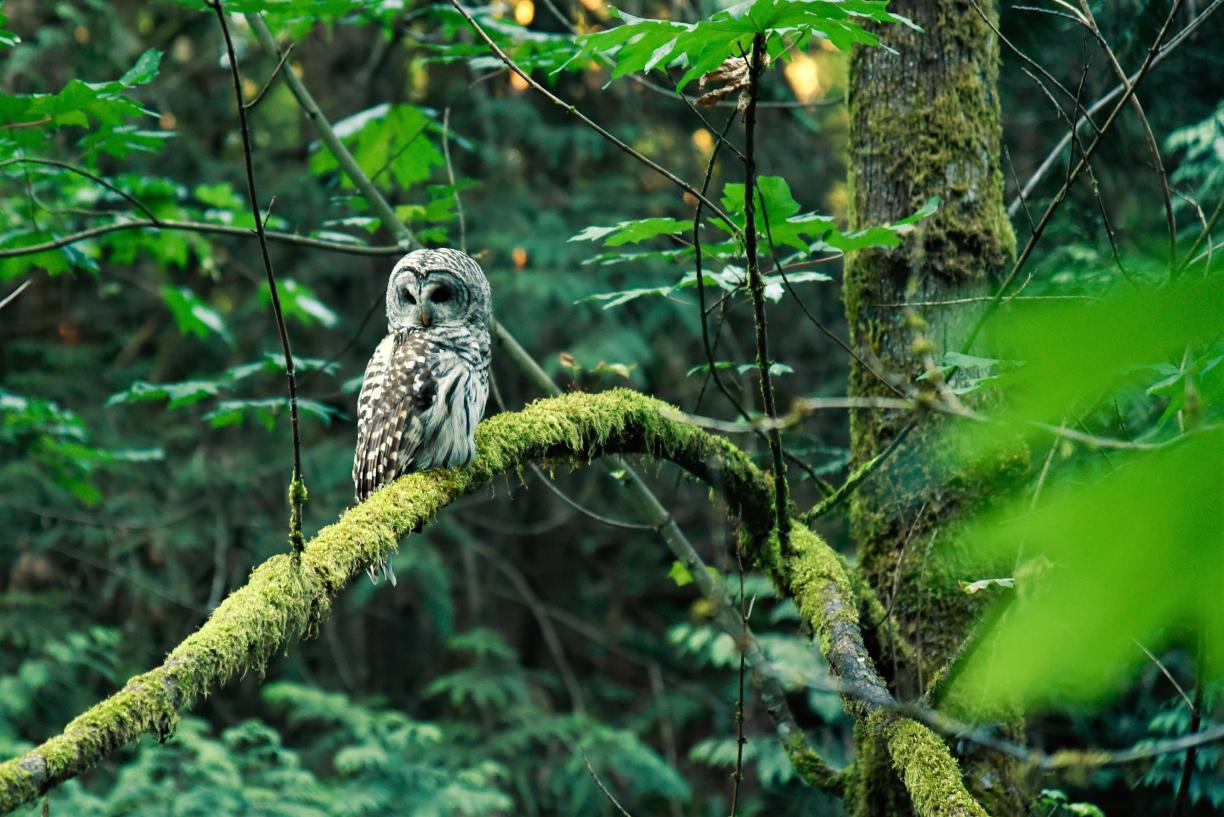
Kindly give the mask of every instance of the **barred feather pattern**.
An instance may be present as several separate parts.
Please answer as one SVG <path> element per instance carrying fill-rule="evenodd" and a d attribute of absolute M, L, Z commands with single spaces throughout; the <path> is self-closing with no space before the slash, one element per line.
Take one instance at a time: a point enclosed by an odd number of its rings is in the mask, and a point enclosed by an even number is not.
<path fill-rule="evenodd" d="M 488 345 L 471 338 L 462 353 L 419 332 L 401 331 L 387 335 L 378 346 L 366 370 L 358 403 L 358 439 L 353 471 L 356 499 L 362 501 L 383 485 L 406 473 L 438 467 L 457 467 L 468 464 L 475 455 L 474 429 L 483 415 L 488 393 Z"/>
<path fill-rule="evenodd" d="M 441 467 L 460 467 L 470 462 L 476 454 L 474 431 L 484 412 L 488 391 L 490 297 L 487 282 L 476 262 L 454 250 L 419 250 L 404 257 L 396 266 L 388 283 L 387 305 L 390 330 L 377 347 L 367 367 L 358 400 L 357 413 L 358 435 L 352 472 L 357 501 L 363 501 L 382 486 L 407 473 Z M 388 561 L 382 565 L 382 573 L 394 584 L 395 578 Z"/>

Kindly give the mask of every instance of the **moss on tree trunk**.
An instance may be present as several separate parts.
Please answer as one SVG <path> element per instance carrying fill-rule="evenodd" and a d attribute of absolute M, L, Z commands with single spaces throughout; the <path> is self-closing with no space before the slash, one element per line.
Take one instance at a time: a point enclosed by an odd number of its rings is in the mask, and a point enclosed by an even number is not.
<path fill-rule="evenodd" d="M 923 31 L 890 25 L 880 36 L 897 54 L 878 48 L 859 48 L 852 57 L 850 83 L 852 226 L 892 222 L 914 212 L 933 196 L 941 198 L 938 213 L 920 223 L 912 236 L 896 250 L 856 252 L 846 263 L 845 301 L 853 346 L 867 353 L 851 367 L 850 394 L 857 396 L 895 396 L 880 375 L 928 389 L 931 383 L 914 380 L 945 352 L 956 348 L 975 312 L 969 308 L 896 306 L 984 294 L 1014 255 L 1014 237 L 1003 206 L 997 85 L 1000 43 L 969 0 L 894 0 L 889 9 L 912 19 Z M 851 505 L 851 524 L 863 573 L 915 647 L 917 666 L 903 667 L 893 682 L 903 697 L 920 693 L 965 636 L 974 611 L 971 599 L 960 591 L 952 560 L 937 558 L 961 546 L 951 534 L 951 524 L 985 499 L 987 487 L 968 477 L 936 442 L 945 423 L 932 418 L 921 420 L 887 466 L 860 487 Z M 908 812 L 907 800 L 886 761 L 886 751 L 863 751 L 859 766 L 857 813 L 879 817 Z M 965 765 L 967 784 L 993 815 L 1021 813 L 1021 801 L 1004 762 L 984 757 Z M 908 413 L 859 410 L 851 414 L 852 467 L 867 461 L 886 448 L 913 418 Z M 978 4 L 985 14 L 997 15 L 997 3 L 985 0 Z"/>

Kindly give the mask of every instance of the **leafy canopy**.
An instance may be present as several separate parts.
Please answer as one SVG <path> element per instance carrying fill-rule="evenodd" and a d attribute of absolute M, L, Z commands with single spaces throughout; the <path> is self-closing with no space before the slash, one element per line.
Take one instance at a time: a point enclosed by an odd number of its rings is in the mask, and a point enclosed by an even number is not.
<path fill-rule="evenodd" d="M 564 67 L 583 64 L 595 57 L 610 58 L 614 63 L 612 79 L 636 72 L 678 66 L 685 68 L 676 88 L 680 92 L 692 81 L 712 71 L 730 57 L 742 57 L 750 51 L 753 38 L 760 33 L 770 34 L 768 48 L 771 56 L 776 57 L 793 47 L 801 47 L 814 36 L 827 39 L 841 51 L 856 45 L 879 45 L 879 39 L 863 26 L 867 21 L 912 24 L 903 17 L 887 12 L 887 0 L 802 0 L 748 0 L 715 13 L 708 18 L 694 23 L 639 18 L 618 9 L 611 10 L 624 24 L 606 31 L 589 34 L 578 38 L 579 49 Z"/>

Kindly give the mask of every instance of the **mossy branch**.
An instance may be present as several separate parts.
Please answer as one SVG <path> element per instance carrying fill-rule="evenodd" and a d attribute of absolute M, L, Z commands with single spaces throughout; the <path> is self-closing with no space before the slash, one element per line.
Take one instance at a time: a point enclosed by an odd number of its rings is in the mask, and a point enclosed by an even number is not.
<path fill-rule="evenodd" d="M 891 710 L 897 707 L 871 663 L 863 643 L 851 583 L 836 553 L 813 532 L 794 521 L 788 555 L 784 559 L 773 526 L 773 498 L 769 480 L 738 447 L 674 418 L 674 408 L 632 391 L 615 390 L 595 395 L 577 394 L 537 401 L 521 411 L 500 414 L 483 422 L 477 430 L 478 458 L 466 468 L 406 475 L 349 511 L 307 543 L 297 564 L 290 553 L 272 557 L 254 570 L 247 584 L 231 594 L 199 629 L 174 649 L 160 667 L 131 679 L 119 692 L 80 715 L 59 735 L 19 757 L 0 764 L 0 813 L 6 813 L 86 770 L 117 749 L 147 733 L 164 737 L 174 729 L 181 711 L 239 674 L 260 669 L 292 639 L 314 632 L 345 583 L 395 550 L 400 538 L 428 520 L 449 503 L 536 459 L 584 464 L 604 454 L 641 454 L 674 462 L 721 493 L 744 532 L 749 554 L 797 603 L 834 670 L 852 693 L 846 700 L 854 717 L 883 737 L 921 815 L 985 815 L 966 792 L 955 760 L 942 740 L 928 728 Z"/>

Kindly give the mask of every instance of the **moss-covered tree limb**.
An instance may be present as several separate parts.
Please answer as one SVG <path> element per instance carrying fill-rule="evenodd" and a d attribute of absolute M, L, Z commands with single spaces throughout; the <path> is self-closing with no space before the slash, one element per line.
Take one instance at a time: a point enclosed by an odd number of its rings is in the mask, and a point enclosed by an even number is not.
<path fill-rule="evenodd" d="M 718 491 L 739 521 L 754 558 L 796 602 L 834 670 L 852 692 L 846 701 L 859 726 L 881 737 L 914 802 L 924 815 L 984 815 L 966 792 L 956 762 L 942 740 L 929 729 L 892 711 L 896 706 L 872 664 L 862 640 L 853 588 L 838 556 L 818 536 L 795 522 L 788 555 L 783 557 L 773 525 L 772 492 L 767 478 L 732 443 L 670 418 L 675 410 L 635 392 L 617 390 L 594 395 L 578 394 L 538 401 L 521 411 L 500 414 L 482 423 L 477 432 L 478 458 L 467 468 L 413 474 L 403 477 L 344 514 L 338 522 L 320 531 L 305 547 L 298 561 L 288 554 L 273 557 L 254 570 L 248 583 L 231 594 L 199 629 L 172 651 L 160 667 L 130 680 L 118 693 L 79 716 L 60 734 L 22 756 L 0 764 L 0 813 L 8 812 L 91 767 L 113 751 L 147 733 L 164 736 L 173 731 L 180 712 L 236 675 L 261 668 L 292 639 L 313 631 L 328 612 L 333 599 L 351 578 L 395 549 L 400 538 L 428 520 L 449 503 L 536 459 L 584 464 L 604 454 L 641 454 L 674 462 Z"/>
<path fill-rule="evenodd" d="M 696 586 L 714 608 L 713 620 L 736 641 L 746 660 L 755 687 L 794 768 L 801 778 L 810 785 L 832 793 L 843 794 L 850 771 L 832 767 L 827 760 L 814 751 L 786 701 L 786 693 L 777 677 L 770 672 L 770 662 L 741 612 L 734 603 L 721 580 L 715 577 L 692 545 L 685 540 L 682 546 L 672 546 L 673 553 L 689 572 Z"/>
<path fill-rule="evenodd" d="M 755 682 L 798 774 L 811 785 L 830 790 L 841 790 L 844 777 L 813 751 L 788 709 L 784 695 L 775 681 L 763 674 L 764 657 L 753 641 L 744 649 L 757 651 L 748 655 Z M 404 248 L 417 244 L 417 238 L 400 218 L 339 137 L 301 79 L 291 72 L 284 76 L 288 87 L 327 148 Z M 617 455 L 605 458 L 605 466 L 626 476 L 620 481 L 634 504 L 651 520 L 651 524 L 678 559 L 688 565 L 690 558 L 700 561 L 692 544 L 667 510 L 630 464 Z M 556 396 L 562 391 L 501 322 L 494 320 L 491 329 L 499 347 L 530 380 L 546 394 Z M 282 66 L 287 52 L 281 52 L 271 32 L 259 14 L 245 15 L 263 49 L 278 56 Z M 702 586 L 703 592 L 733 616 L 738 614 L 727 604 L 721 587 L 717 589 L 722 600 L 711 595 L 715 588 Z M 738 625 L 734 625 L 729 631 L 734 637 L 739 631 Z M 701 569 L 692 572 L 699 577 L 708 575 Z"/>

